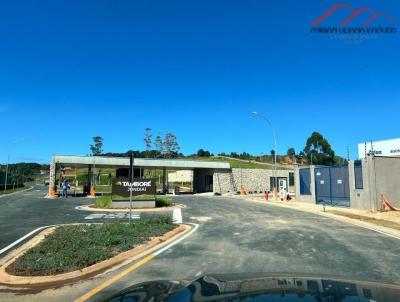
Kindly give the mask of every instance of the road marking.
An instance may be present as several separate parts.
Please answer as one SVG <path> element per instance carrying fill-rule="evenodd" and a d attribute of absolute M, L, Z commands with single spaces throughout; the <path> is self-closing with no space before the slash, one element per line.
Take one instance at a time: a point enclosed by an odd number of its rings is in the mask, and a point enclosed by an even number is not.
<path fill-rule="evenodd" d="M 157 251 L 147 256 L 126 269 L 126 270 L 122 271 L 91 290 L 85 294 L 74 301 L 75 302 L 82 302 L 86 301 L 94 296 L 112 284 L 133 271 L 142 266 L 159 255 L 173 246 L 177 244 L 188 237 L 192 234 L 198 229 L 199 225 L 194 223 L 187 223 L 195 226 L 194 228 L 186 234 L 175 241 L 171 243 Z"/>
<path fill-rule="evenodd" d="M 54 226 L 55 225 L 49 225 L 51 226 L 46 226 L 40 227 L 34 230 L 17 240 L 12 243 L 4 248 L 0 250 L 0 255 L 7 251 L 27 238 L 39 231 L 46 228 Z"/>
<path fill-rule="evenodd" d="M 102 218 L 109 219 L 116 219 L 114 218 L 122 219 L 126 218 L 127 220 L 129 217 L 129 213 L 124 213 L 118 212 L 120 213 L 104 213 L 98 214 L 100 213 L 94 213 L 87 216 L 83 219 L 91 220 L 92 219 L 104 219 Z M 140 219 L 140 214 L 132 214 L 132 219 Z"/>
<path fill-rule="evenodd" d="M 75 300 L 75 302 L 81 302 L 85 301 L 89 299 L 101 291 L 128 274 L 156 257 L 155 256 L 154 254 L 151 254 L 149 255 L 138 262 L 131 266 L 127 269 L 114 276 L 98 286 L 86 293 L 86 294 Z"/>
<path fill-rule="evenodd" d="M 199 221 L 200 222 L 206 222 L 211 219 L 212 219 L 211 217 L 203 216 L 191 216 L 190 219 Z"/>
<path fill-rule="evenodd" d="M 12 248 L 29 237 L 38 232 L 44 229 L 51 227 L 56 227 L 62 225 L 66 225 L 64 224 L 59 224 L 57 225 L 49 225 L 40 227 L 34 230 L 20 238 L 4 248 L 0 250 L 0 255 Z M 101 223 L 76 223 L 79 224 L 103 224 Z"/>

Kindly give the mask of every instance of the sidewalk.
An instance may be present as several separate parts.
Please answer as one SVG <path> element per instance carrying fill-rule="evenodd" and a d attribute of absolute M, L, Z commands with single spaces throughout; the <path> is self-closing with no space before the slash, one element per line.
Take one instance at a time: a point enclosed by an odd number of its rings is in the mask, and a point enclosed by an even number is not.
<path fill-rule="evenodd" d="M 263 196 L 259 195 L 234 196 L 238 198 L 267 205 L 278 206 L 320 215 L 355 225 L 375 231 L 395 238 L 400 239 L 400 211 L 382 212 L 373 213 L 365 210 L 361 210 L 346 208 L 331 206 L 325 206 L 325 213 L 323 210 L 323 206 L 295 200 L 289 201 L 282 201 L 278 198 L 266 201 Z"/>

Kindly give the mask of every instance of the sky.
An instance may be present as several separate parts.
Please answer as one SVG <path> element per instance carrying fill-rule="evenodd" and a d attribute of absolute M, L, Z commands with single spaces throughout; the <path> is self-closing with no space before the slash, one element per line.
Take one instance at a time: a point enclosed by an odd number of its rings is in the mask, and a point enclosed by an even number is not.
<path fill-rule="evenodd" d="M 10 162 L 31 161 L 49 163 L 52 154 L 88 155 L 92 136 L 104 137 L 104 152 L 124 152 L 129 149 L 144 149 L 144 128 L 152 128 L 154 135 L 175 132 L 183 154 L 195 153 L 200 147 L 213 152 L 248 152 L 254 154 L 268 154 L 273 147 L 271 129 L 265 121 L 250 114 L 254 111 L 262 113 L 270 119 L 277 133 L 277 154 L 284 154 L 290 146 L 299 152 L 312 132 L 317 131 L 327 138 L 338 155 L 347 156 L 347 145 L 352 159 L 357 157 L 357 144 L 372 139 L 376 140 L 400 137 L 399 113 L 400 109 L 400 25 L 400 6 L 398 1 L 382 0 L 346 1 L 354 8 L 366 6 L 391 16 L 394 22 L 380 17 L 373 25 L 392 26 L 399 31 L 395 34 L 364 35 L 360 38 L 343 35 L 310 34 L 311 22 L 338 2 L 329 0 L 228 1 L 132 1 L 0 1 L 0 162 L 5 163 L 10 153 Z M 350 11 L 340 10 L 320 25 L 336 25 L 349 16 Z M 358 26 L 370 16 L 366 12 L 350 24 Z"/>

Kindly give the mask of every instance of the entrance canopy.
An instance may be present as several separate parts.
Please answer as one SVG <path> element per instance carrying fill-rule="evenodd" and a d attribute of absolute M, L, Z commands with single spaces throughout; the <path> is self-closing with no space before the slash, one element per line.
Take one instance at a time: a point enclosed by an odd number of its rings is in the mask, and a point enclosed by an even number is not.
<path fill-rule="evenodd" d="M 166 159 L 152 159 L 134 158 L 133 162 L 133 166 L 139 168 L 149 168 L 160 169 L 164 168 L 177 170 L 182 169 L 186 170 L 189 169 L 196 169 L 200 168 L 207 169 L 230 169 L 230 164 L 226 162 L 200 161 L 194 160 Z M 130 159 L 127 157 L 114 157 L 92 156 L 76 156 L 54 155 L 52 162 L 54 164 L 75 167 L 86 167 L 89 165 L 94 165 L 97 167 L 129 167 L 130 163 Z"/>

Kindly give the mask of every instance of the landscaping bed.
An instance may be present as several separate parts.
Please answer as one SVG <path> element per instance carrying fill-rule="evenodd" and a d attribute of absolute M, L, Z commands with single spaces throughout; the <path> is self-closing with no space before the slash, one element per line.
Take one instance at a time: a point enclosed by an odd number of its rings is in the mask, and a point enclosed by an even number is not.
<path fill-rule="evenodd" d="M 173 205 L 171 197 L 167 196 L 160 196 L 146 195 L 142 195 L 140 196 L 136 196 L 132 197 L 132 202 L 139 201 L 144 201 L 155 200 L 155 206 L 158 207 L 168 207 Z M 112 200 L 116 201 L 120 200 L 118 198 L 116 199 L 110 195 L 103 195 L 105 196 L 100 196 L 95 198 L 95 204 L 92 206 L 95 208 L 112 208 Z M 126 197 L 125 199 L 122 200 L 126 200 Z"/>
<path fill-rule="evenodd" d="M 79 225 L 71 225 L 58 227 L 42 241 L 37 245 L 30 249 L 8 266 L 6 270 L 8 274 L 19 276 L 44 276 L 55 275 L 73 271 L 79 270 L 115 256 L 120 253 L 131 249 L 150 240 L 153 237 L 161 236 L 177 227 L 172 222 L 171 218 L 162 216 L 138 221 L 132 224 L 128 224 L 120 222 L 115 222 L 103 224 Z"/>

